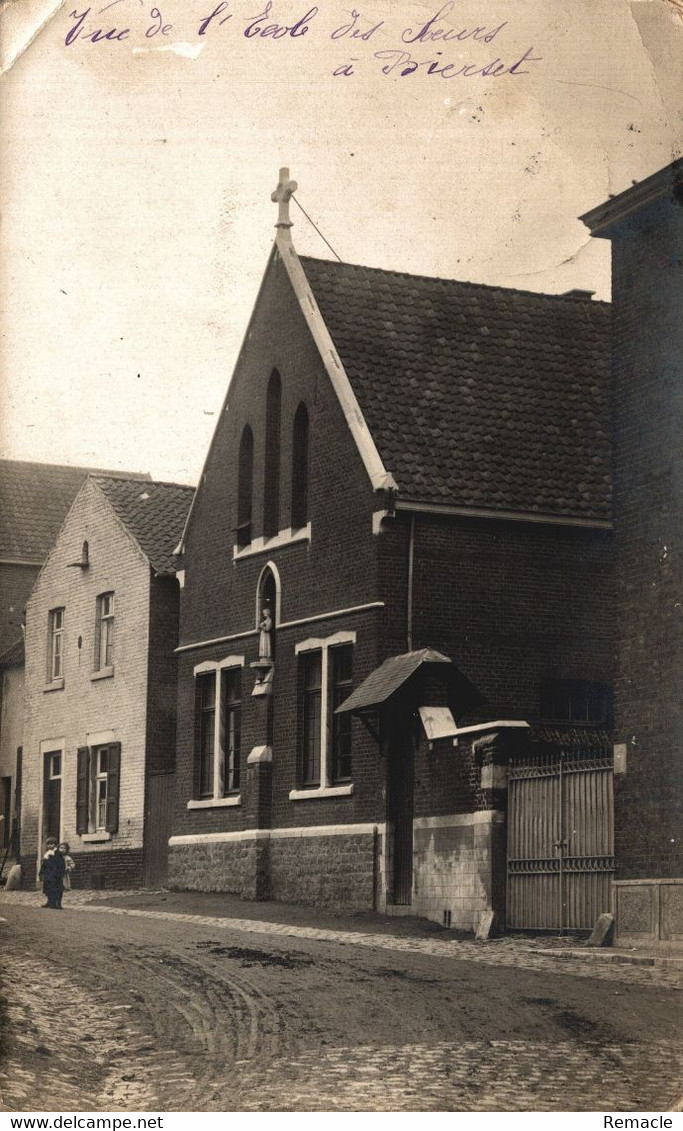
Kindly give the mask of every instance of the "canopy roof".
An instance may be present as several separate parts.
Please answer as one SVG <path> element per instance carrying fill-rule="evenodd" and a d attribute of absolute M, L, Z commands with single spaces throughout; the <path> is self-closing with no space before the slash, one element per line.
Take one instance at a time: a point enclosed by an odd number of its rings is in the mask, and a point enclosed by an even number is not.
<path fill-rule="evenodd" d="M 451 693 L 459 701 L 461 714 L 473 706 L 482 703 L 483 697 L 457 668 L 449 657 L 431 648 L 425 648 L 388 658 L 366 678 L 336 710 L 335 714 L 350 713 L 362 714 L 383 707 L 425 665 L 441 667 L 445 676 Z"/>

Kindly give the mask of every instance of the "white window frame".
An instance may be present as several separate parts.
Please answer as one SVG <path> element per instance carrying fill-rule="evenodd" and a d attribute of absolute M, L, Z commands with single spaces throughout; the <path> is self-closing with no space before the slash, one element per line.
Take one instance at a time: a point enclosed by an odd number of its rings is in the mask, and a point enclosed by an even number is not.
<path fill-rule="evenodd" d="M 193 670 L 195 682 L 198 676 L 214 673 L 215 683 L 214 751 L 213 780 L 213 796 L 208 798 L 192 799 L 187 802 L 187 810 L 237 806 L 241 804 L 241 793 L 234 793 L 224 796 L 222 791 L 224 787 L 225 751 L 222 741 L 221 727 L 223 710 L 222 695 L 222 672 L 228 669 L 245 668 L 245 656 L 230 656 L 218 661 L 205 661 L 195 666 Z"/>
<path fill-rule="evenodd" d="M 93 794 L 91 823 L 93 832 L 101 832 L 106 830 L 107 818 L 107 811 L 109 770 L 101 771 L 101 757 L 104 750 L 109 753 L 109 746 L 100 746 L 91 751 L 90 777 Z M 103 780 L 105 782 L 104 803 L 104 819 L 101 818 L 101 811 L 102 801 L 100 795 L 100 784 Z"/>
<path fill-rule="evenodd" d="M 59 606 L 50 610 L 49 617 L 48 664 L 48 683 L 63 686 L 64 678 L 64 632 L 65 606 Z"/>
<path fill-rule="evenodd" d="M 115 591 L 107 591 L 97 596 L 96 601 L 95 653 L 94 662 L 94 676 L 99 677 L 113 674 L 114 669 L 113 660 L 113 653 L 115 622 Z M 107 651 L 109 651 L 109 661 L 107 664 Z M 111 610 L 105 613 L 107 607 Z M 109 602 L 108 607 L 104 602 Z"/>
<path fill-rule="evenodd" d="M 356 631 L 340 631 L 330 636 L 323 638 L 309 638 L 295 645 L 295 655 L 316 651 L 321 651 L 321 661 L 320 784 L 316 787 L 290 790 L 289 797 L 291 801 L 307 800 L 315 798 L 348 796 L 354 793 L 354 787 L 352 782 L 339 785 L 331 785 L 331 723 L 329 673 L 330 662 L 329 651 L 334 647 L 346 644 L 356 645 Z"/>

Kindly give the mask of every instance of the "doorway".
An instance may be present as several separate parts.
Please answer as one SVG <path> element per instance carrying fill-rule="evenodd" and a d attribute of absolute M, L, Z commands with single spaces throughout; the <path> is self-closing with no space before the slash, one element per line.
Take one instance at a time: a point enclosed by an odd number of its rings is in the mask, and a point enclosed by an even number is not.
<path fill-rule="evenodd" d="M 410 905 L 412 901 L 413 863 L 413 786 L 414 756 L 412 730 L 409 720 L 405 720 L 405 725 L 396 725 L 388 747 L 387 782 L 387 818 L 392 838 L 392 858 L 391 867 L 392 901 L 394 905 Z"/>

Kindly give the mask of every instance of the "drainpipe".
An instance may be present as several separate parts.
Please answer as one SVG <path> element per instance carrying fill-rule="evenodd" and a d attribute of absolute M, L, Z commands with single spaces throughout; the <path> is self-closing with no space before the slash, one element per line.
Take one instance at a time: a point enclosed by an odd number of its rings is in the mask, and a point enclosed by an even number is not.
<path fill-rule="evenodd" d="M 408 551 L 408 570 L 407 593 L 407 652 L 412 651 L 413 645 L 413 583 L 414 561 L 415 525 L 415 516 L 413 512 L 410 519 Z"/>

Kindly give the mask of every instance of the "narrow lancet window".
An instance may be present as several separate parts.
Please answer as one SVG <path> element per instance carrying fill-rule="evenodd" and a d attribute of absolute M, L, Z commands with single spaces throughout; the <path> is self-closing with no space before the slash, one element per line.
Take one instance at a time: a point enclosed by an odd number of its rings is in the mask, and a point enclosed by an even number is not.
<path fill-rule="evenodd" d="M 273 537 L 279 533 L 280 450 L 281 412 L 281 381 L 279 375 L 275 369 L 269 380 L 266 401 L 264 500 L 264 521 L 263 534 L 265 538 Z"/>
<path fill-rule="evenodd" d="M 305 404 L 301 402 L 295 415 L 293 428 L 292 473 L 291 525 L 293 529 L 299 529 L 307 525 L 308 517 L 308 481 L 309 459 L 309 415 Z"/>
<path fill-rule="evenodd" d="M 252 505 L 253 483 L 253 435 L 250 426 L 246 425 L 243 430 L 239 448 L 237 524 L 236 533 L 238 548 L 243 548 L 249 545 L 252 539 Z"/>

